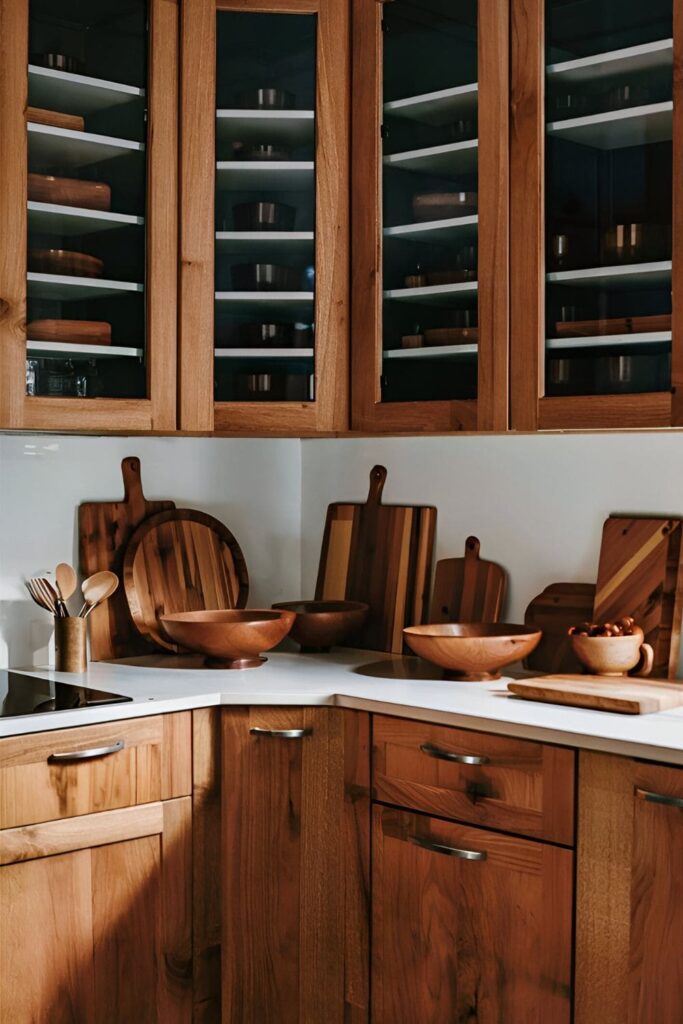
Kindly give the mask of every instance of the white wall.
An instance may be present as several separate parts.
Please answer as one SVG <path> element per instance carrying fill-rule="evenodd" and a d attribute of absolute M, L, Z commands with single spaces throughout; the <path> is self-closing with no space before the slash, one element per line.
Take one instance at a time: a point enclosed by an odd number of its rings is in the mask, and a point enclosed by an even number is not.
<path fill-rule="evenodd" d="M 171 498 L 180 507 L 198 508 L 217 517 L 233 531 L 245 554 L 251 582 L 249 604 L 257 606 L 298 597 L 300 590 L 300 442 L 296 440 L 74 437 L 24 435 L 0 436 L 0 666 L 46 664 L 52 628 L 49 616 L 30 601 L 23 585 L 25 576 L 51 569 L 61 560 L 77 564 L 77 507 L 84 500 L 115 500 L 122 497 L 121 459 L 129 454 L 141 457 L 143 489 L 148 498 Z"/>

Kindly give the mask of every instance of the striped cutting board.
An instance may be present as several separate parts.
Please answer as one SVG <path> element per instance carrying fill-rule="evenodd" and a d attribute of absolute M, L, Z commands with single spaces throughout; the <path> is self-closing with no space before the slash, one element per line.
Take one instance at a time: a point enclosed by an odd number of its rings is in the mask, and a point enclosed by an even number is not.
<path fill-rule="evenodd" d="M 405 626 L 424 623 L 427 611 L 437 512 L 432 506 L 382 505 L 381 498 L 388 471 L 382 466 L 375 466 L 370 475 L 370 488 L 367 503 L 336 502 L 328 507 L 315 596 L 317 600 L 352 600 L 366 602 L 371 608 L 364 627 L 346 641 L 348 646 L 397 653 L 403 652 L 402 630 Z"/>

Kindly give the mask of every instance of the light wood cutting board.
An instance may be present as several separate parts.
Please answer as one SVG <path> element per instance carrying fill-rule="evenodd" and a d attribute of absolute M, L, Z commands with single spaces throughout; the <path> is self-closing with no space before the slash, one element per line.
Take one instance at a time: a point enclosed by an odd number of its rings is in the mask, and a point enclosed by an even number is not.
<path fill-rule="evenodd" d="M 638 681 L 628 678 L 607 680 L 603 677 L 584 675 L 560 675 L 533 678 L 508 683 L 508 689 L 516 695 L 529 700 L 628 714 L 647 714 L 683 706 L 683 685 L 662 680 Z"/>
<path fill-rule="evenodd" d="M 480 542 L 477 537 L 471 536 L 466 539 L 464 557 L 439 560 L 436 565 L 434 586 L 429 619 L 430 623 L 495 623 L 499 621 L 507 584 L 507 573 L 499 564 L 479 558 Z"/>

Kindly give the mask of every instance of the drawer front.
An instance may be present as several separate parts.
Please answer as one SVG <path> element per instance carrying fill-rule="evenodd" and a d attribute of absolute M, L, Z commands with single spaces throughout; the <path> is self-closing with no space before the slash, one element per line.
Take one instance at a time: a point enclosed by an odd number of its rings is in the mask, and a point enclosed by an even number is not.
<path fill-rule="evenodd" d="M 0 828 L 9 828 L 189 795 L 191 791 L 191 712 L 178 713 L 0 739 Z"/>
<path fill-rule="evenodd" d="M 574 838 L 574 806 L 575 756 L 572 750 L 545 744 L 384 716 L 373 716 L 373 796 L 377 800 L 487 827 L 570 845 Z"/>

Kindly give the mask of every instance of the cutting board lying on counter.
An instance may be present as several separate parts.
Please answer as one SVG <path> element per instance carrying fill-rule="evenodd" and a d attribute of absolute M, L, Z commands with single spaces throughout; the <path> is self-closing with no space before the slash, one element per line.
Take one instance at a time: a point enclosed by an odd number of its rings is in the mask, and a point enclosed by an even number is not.
<path fill-rule="evenodd" d="M 439 560 L 436 565 L 434 585 L 429 619 L 430 623 L 456 622 L 461 623 L 494 623 L 499 621 L 507 584 L 507 573 L 499 564 L 479 558 L 480 542 L 477 537 L 471 536 L 466 539 L 464 557 Z"/>
<path fill-rule="evenodd" d="M 508 689 L 519 697 L 534 701 L 629 714 L 646 714 L 683 706 L 683 685 L 664 681 L 646 681 L 630 679 L 607 679 L 597 676 L 567 674 L 526 679 L 508 683 Z"/>
<path fill-rule="evenodd" d="M 86 502 L 81 504 L 78 511 L 80 571 L 85 578 L 101 570 L 110 570 L 116 573 L 122 582 L 124 551 L 130 538 L 140 523 L 156 513 L 176 508 L 174 502 L 169 500 L 147 501 L 142 490 L 140 459 L 128 456 L 122 462 L 124 497 L 123 501 L 107 502 Z M 149 653 L 151 648 L 136 628 L 131 616 L 123 586 L 119 587 L 111 598 L 89 615 L 90 655 L 93 661 L 106 660 Z"/>
<path fill-rule="evenodd" d="M 592 619 L 595 585 L 587 583 L 570 583 L 558 582 L 547 586 L 544 591 L 532 600 L 526 610 L 524 618 L 525 624 L 544 631 L 539 646 L 524 660 L 525 668 L 539 672 L 556 673 L 578 672 L 582 666 L 572 649 L 568 634 L 569 627 Z"/>
<path fill-rule="evenodd" d="M 371 610 L 362 630 L 348 638 L 346 645 L 401 654 L 403 647 L 402 630 L 405 626 L 424 623 L 427 609 L 437 510 L 430 506 L 382 505 L 381 497 L 387 473 L 383 466 L 375 466 L 370 475 L 370 488 L 367 503 L 335 502 L 328 507 L 315 596 L 316 600 L 353 600 L 367 603 Z"/>

